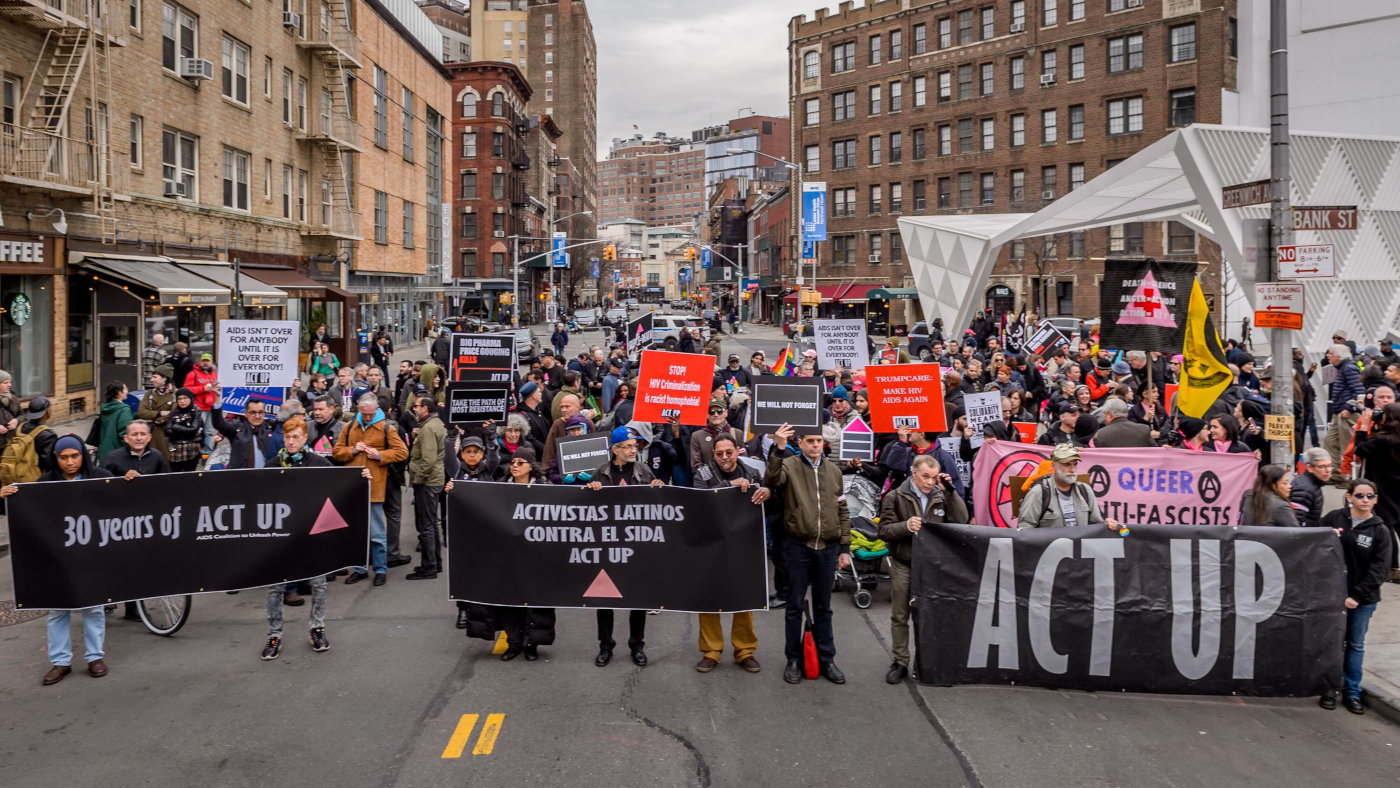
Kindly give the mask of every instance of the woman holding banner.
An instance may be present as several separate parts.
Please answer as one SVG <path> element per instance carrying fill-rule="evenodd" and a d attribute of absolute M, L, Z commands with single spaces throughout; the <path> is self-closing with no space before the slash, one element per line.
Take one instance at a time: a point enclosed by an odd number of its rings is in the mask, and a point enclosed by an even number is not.
<path fill-rule="evenodd" d="M 1346 571 L 1347 595 L 1344 603 L 1346 610 L 1346 630 L 1344 648 L 1342 689 L 1345 709 L 1356 714 L 1364 714 L 1364 708 L 1360 698 L 1364 647 L 1364 643 L 1371 617 L 1380 598 L 1380 585 L 1389 577 L 1394 544 L 1389 528 L 1375 513 L 1379 485 L 1366 479 L 1357 479 L 1350 483 L 1346 498 L 1348 506 L 1334 511 L 1323 517 L 1322 526 L 1333 528 L 1339 534 Z M 1319 705 L 1326 710 L 1334 709 L 1337 703 L 1336 692 L 1328 692 L 1320 698 Z"/>

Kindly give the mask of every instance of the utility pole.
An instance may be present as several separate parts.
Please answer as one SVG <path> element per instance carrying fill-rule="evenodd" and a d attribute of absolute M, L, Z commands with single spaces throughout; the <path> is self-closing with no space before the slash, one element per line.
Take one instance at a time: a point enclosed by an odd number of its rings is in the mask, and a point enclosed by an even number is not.
<path fill-rule="evenodd" d="M 1286 0 L 1270 0 L 1270 68 L 1271 119 L 1270 136 L 1271 170 L 1271 235 L 1272 281 L 1279 281 L 1279 248 L 1293 243 L 1292 220 L 1291 216 L 1288 84 L 1288 52 Z M 1271 331 L 1271 352 L 1273 359 L 1273 387 L 1271 401 L 1273 414 L 1294 418 L 1291 381 L 1293 373 L 1292 350 L 1293 331 L 1273 327 Z M 1271 461 L 1292 468 L 1294 458 L 1292 440 L 1276 440 L 1271 442 Z"/>

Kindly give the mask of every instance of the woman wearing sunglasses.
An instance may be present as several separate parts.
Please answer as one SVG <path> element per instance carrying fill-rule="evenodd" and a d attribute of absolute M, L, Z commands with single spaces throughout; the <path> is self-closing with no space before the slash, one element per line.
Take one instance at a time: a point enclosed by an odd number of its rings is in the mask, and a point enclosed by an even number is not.
<path fill-rule="evenodd" d="M 1371 617 L 1380 598 L 1380 587 L 1390 575 L 1392 543 L 1390 530 L 1375 513 L 1378 485 L 1364 478 L 1350 482 L 1346 498 L 1348 506 L 1329 513 L 1322 520 L 1322 526 L 1333 528 L 1339 534 L 1346 571 L 1347 596 L 1345 600 L 1346 614 L 1342 686 L 1343 704 L 1349 712 L 1364 715 L 1364 708 L 1360 699 L 1364 642 Z M 1336 692 L 1328 692 L 1320 698 L 1320 707 L 1330 710 L 1337 706 Z"/>

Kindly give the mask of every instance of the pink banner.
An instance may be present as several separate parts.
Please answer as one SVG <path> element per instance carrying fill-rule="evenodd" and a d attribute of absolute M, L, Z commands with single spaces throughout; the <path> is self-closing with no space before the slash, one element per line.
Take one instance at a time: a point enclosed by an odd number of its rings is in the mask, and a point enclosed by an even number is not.
<path fill-rule="evenodd" d="M 1241 497 L 1252 485 L 1257 474 L 1257 462 L 1252 454 L 1227 454 L 1163 448 L 1081 449 L 1080 476 L 1086 476 L 1097 497 L 1102 513 L 1125 524 L 1208 525 L 1237 525 Z M 1053 448 L 997 440 L 982 446 L 973 469 L 974 522 L 999 527 L 1017 527 L 1012 515 L 1011 476 L 1030 476 Z"/>

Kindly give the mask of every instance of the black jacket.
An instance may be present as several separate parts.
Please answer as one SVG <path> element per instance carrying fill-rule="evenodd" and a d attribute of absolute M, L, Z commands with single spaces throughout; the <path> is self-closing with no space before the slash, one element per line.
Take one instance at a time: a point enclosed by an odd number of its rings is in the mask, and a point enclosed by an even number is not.
<path fill-rule="evenodd" d="M 648 467 L 642 462 L 635 462 L 620 468 L 610 460 L 593 471 L 591 480 L 600 482 L 603 486 L 622 486 L 625 481 L 626 486 L 649 485 L 655 478 Z"/>
<path fill-rule="evenodd" d="M 449 365 L 451 354 L 451 341 L 449 336 L 440 336 L 431 344 L 430 357 L 433 362 L 439 366 L 444 367 Z"/>
<path fill-rule="evenodd" d="M 1305 472 L 1295 476 L 1291 486 L 1290 497 L 1291 503 L 1304 507 L 1304 511 L 1295 511 L 1295 515 L 1299 520 L 1301 525 L 1307 527 L 1315 527 L 1321 524 L 1324 501 L 1322 482 L 1309 472 Z"/>
<path fill-rule="evenodd" d="M 764 473 L 739 461 L 732 473 L 725 473 L 713 460 L 697 468 L 694 474 L 692 486 L 697 489 L 720 489 L 731 486 L 732 481 L 740 479 L 747 479 L 753 488 L 761 487 Z"/>
<path fill-rule="evenodd" d="M 54 460 L 54 449 L 58 436 L 54 429 L 37 421 L 23 421 L 18 428 L 19 434 L 27 434 L 44 427 L 34 439 L 34 447 L 36 452 L 39 469 L 46 473 L 56 471 L 56 466 Z"/>
<path fill-rule="evenodd" d="M 1341 530 L 1340 538 L 1347 575 L 1347 595 L 1361 604 L 1371 604 L 1380 601 L 1380 590 L 1383 584 L 1390 576 L 1393 541 L 1389 528 L 1376 515 L 1354 527 L 1347 507 L 1329 512 L 1321 521 L 1322 526 Z"/>
<path fill-rule="evenodd" d="M 1356 456 L 1365 461 L 1365 477 L 1376 483 L 1379 497 L 1375 512 L 1382 520 L 1393 527 L 1400 524 L 1400 439 L 1392 433 L 1363 432 L 1358 430 L 1354 435 Z"/>
<path fill-rule="evenodd" d="M 886 494 L 881 506 L 878 530 L 878 536 L 890 546 L 892 558 L 906 565 L 911 562 L 913 534 L 909 530 L 907 524 L 911 517 L 918 516 L 926 523 L 969 523 L 969 513 L 960 496 L 954 494 L 941 483 L 932 490 L 928 497 L 928 508 L 921 510 L 911 479 L 906 479 L 900 486 Z M 959 478 L 955 469 L 950 475 L 954 479 Z"/>
<path fill-rule="evenodd" d="M 221 409 L 217 407 L 211 412 L 211 421 L 215 429 L 230 441 L 230 458 L 226 466 L 227 470 L 255 468 L 252 458 L 252 451 L 260 451 L 265 459 L 270 458 L 282 447 L 282 439 L 278 424 L 274 418 L 265 418 L 261 426 L 255 429 L 245 421 L 229 422 Z"/>
<path fill-rule="evenodd" d="M 115 476 L 123 476 L 129 471 L 134 470 L 143 475 L 166 473 L 170 471 L 165 459 L 159 450 L 148 447 L 145 453 L 138 457 L 128 447 L 124 446 L 107 453 L 99 463 L 100 467 Z"/>

